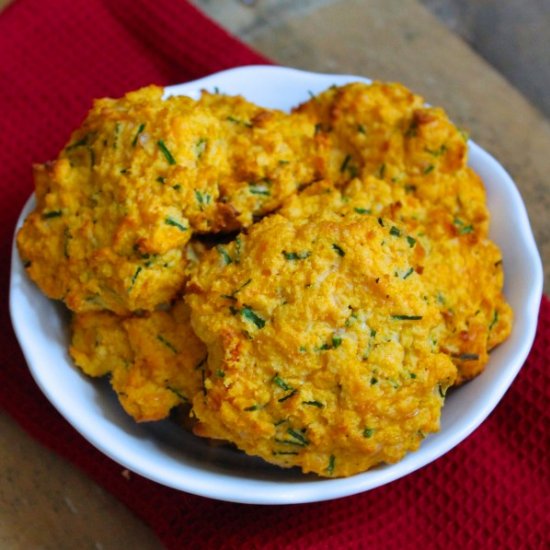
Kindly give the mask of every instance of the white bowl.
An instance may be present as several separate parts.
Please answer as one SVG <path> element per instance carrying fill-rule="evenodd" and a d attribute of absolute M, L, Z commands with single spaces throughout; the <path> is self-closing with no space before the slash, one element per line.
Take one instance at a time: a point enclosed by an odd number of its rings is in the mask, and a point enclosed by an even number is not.
<path fill-rule="evenodd" d="M 488 366 L 480 376 L 452 392 L 444 406 L 440 432 L 426 438 L 418 451 L 409 454 L 397 464 L 381 466 L 365 473 L 342 479 L 324 479 L 304 475 L 296 470 L 280 469 L 232 449 L 210 446 L 208 442 L 187 433 L 169 421 L 150 424 L 136 424 L 122 409 L 107 382 L 93 380 L 83 375 L 72 364 L 67 351 L 68 340 L 67 313 L 63 306 L 46 298 L 27 277 L 15 246 L 12 253 L 10 296 L 11 317 L 16 334 L 34 379 L 49 400 L 70 423 L 93 445 L 127 469 L 167 486 L 198 495 L 235 502 L 261 504 L 279 504 L 321 501 L 366 491 L 400 478 L 430 463 L 464 440 L 491 412 L 511 384 L 525 360 L 534 338 L 542 289 L 542 268 L 523 202 L 512 180 L 496 160 L 470 140 L 470 164 L 482 177 L 486 187 L 489 208 L 492 216 L 491 237 L 503 250 L 505 278 L 505 294 L 515 313 L 513 332 L 509 339 L 492 353 Z M 314 74 L 281 67 L 256 66 L 228 70 L 190 83 L 169 87 L 166 94 L 198 97 L 201 89 L 243 95 L 250 100 L 264 106 L 286 110 L 331 85 L 368 80 L 362 77 Z M 32 196 L 21 214 L 18 227 L 33 207 Z"/>

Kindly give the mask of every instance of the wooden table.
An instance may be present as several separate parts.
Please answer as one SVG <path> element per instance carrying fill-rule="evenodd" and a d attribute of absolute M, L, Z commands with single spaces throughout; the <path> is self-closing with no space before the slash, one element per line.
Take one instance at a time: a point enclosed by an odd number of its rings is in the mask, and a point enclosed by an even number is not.
<path fill-rule="evenodd" d="M 550 235 L 546 215 L 550 208 L 550 124 L 499 74 L 442 25 L 415 0 L 301 0 L 290 3 L 273 0 L 263 0 L 250 7 L 229 2 L 193 1 L 242 39 L 280 64 L 316 71 L 358 74 L 375 79 L 400 81 L 423 95 L 430 103 L 444 106 L 457 124 L 467 129 L 477 142 L 496 156 L 512 175 L 524 197 L 545 266 L 546 290 L 550 281 Z M 147 550 L 161 547 L 153 534 L 118 502 L 68 463 L 35 443 L 8 416 L 0 414 L 0 548 L 12 549 L 43 548 L 72 548 L 113 549 L 132 547 Z M 0 9 L 10 1 L 0 0 Z"/>

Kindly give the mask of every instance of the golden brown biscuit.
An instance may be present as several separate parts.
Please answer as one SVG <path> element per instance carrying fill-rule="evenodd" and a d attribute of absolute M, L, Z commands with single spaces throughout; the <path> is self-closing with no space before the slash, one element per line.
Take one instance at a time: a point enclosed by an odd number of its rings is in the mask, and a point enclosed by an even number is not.
<path fill-rule="evenodd" d="M 345 476 L 360 472 L 382 462 L 395 462 L 417 447 L 426 434 L 437 430 L 445 389 L 454 382 L 457 371 L 447 356 L 438 352 L 436 342 L 443 325 L 438 309 L 430 304 L 422 280 L 416 271 L 420 257 L 399 228 L 390 221 L 352 213 L 344 217 L 328 213 L 312 220 L 292 222 L 277 215 L 262 220 L 234 242 L 207 253 L 187 288 L 193 328 L 208 348 L 204 393 L 196 393 L 192 409 L 198 420 L 195 432 L 202 436 L 231 441 L 241 449 L 280 466 L 300 466 L 304 472 L 314 472 L 322 476 Z"/>
<path fill-rule="evenodd" d="M 250 225 L 256 218 L 275 208 L 301 185 L 313 181 L 315 166 L 303 160 L 313 145 L 314 125 L 305 117 L 287 115 L 281 112 L 257 107 L 240 98 L 206 95 L 199 103 L 187 97 L 162 98 L 163 89 L 151 86 L 116 99 L 97 100 L 84 123 L 75 133 L 56 161 L 35 167 L 37 207 L 26 220 L 17 241 L 29 275 L 49 297 L 64 300 L 69 308 L 78 312 L 108 309 L 122 315 L 137 310 L 153 310 L 157 305 L 169 302 L 180 290 L 185 280 L 185 246 L 193 232 L 216 233 Z"/>
<path fill-rule="evenodd" d="M 482 372 L 488 360 L 488 352 L 507 338 L 511 330 L 512 312 L 502 293 L 503 282 L 502 257 L 499 248 L 484 236 L 485 228 L 474 223 L 467 224 L 440 203 L 432 203 L 378 178 L 368 177 L 363 181 L 356 179 L 344 186 L 338 188 L 325 181 L 314 185 L 288 200 L 279 213 L 291 220 L 313 219 L 321 212 L 332 212 L 344 215 L 352 213 L 379 216 L 400 224 L 407 232 L 407 241 L 419 254 L 419 270 L 431 302 L 441 310 L 445 324 L 445 330 L 441 332 L 439 339 L 440 349 L 451 356 L 459 371 L 458 384 Z M 445 186 L 437 173 L 433 176 L 435 186 Z"/>
<path fill-rule="evenodd" d="M 109 312 L 92 312 L 74 315 L 72 324 L 71 355 L 76 365 L 89 375 L 94 377 L 110 375 L 111 384 L 125 410 L 137 421 L 159 420 L 167 417 L 172 408 L 183 403 L 190 403 L 193 397 L 202 387 L 201 365 L 206 358 L 206 350 L 190 328 L 188 308 L 181 300 L 170 311 L 157 311 L 143 317 L 121 318 Z"/>

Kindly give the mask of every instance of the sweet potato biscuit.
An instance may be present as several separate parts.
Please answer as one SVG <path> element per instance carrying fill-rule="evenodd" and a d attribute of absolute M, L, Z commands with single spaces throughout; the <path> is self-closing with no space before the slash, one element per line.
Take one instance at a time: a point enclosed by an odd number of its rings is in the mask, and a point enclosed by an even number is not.
<path fill-rule="evenodd" d="M 85 122 L 75 133 L 56 161 L 35 167 L 37 207 L 27 219 L 18 236 L 18 245 L 29 275 L 50 298 L 63 299 L 70 309 L 79 312 L 108 309 L 122 315 L 137 310 L 153 310 L 157 305 L 170 301 L 185 281 L 184 247 L 194 232 L 214 233 L 232 230 L 251 224 L 255 218 L 275 208 L 301 185 L 311 182 L 315 174 L 314 162 L 303 162 L 313 144 L 315 126 L 304 116 L 290 117 L 284 113 L 254 106 L 241 98 L 207 96 L 199 103 L 186 97 L 162 98 L 163 89 L 152 86 L 130 93 L 118 100 L 104 99 L 96 101 Z"/>
<path fill-rule="evenodd" d="M 480 373 L 488 361 L 488 352 L 508 337 L 511 329 L 512 312 L 502 293 L 503 282 L 502 257 L 499 248 L 484 236 L 484 225 L 467 224 L 444 205 L 424 200 L 389 182 L 368 176 L 364 181 L 356 179 L 338 188 L 326 181 L 317 183 L 289 200 L 279 213 L 291 220 L 315 219 L 319 212 L 332 212 L 344 215 L 351 213 L 379 216 L 400 224 L 406 230 L 409 245 L 419 251 L 419 269 L 431 303 L 440 309 L 445 323 L 439 342 L 441 350 L 450 355 L 459 369 L 458 384 Z M 434 185 L 445 185 L 435 179 Z"/>
<path fill-rule="evenodd" d="M 188 286 L 186 298 L 191 307 L 192 326 L 208 348 L 204 387 L 193 399 L 193 411 L 199 421 L 194 431 L 202 436 L 231 441 L 243 451 L 282 466 L 300 466 L 304 472 L 314 472 L 322 476 L 344 476 L 363 471 L 379 463 L 398 461 L 406 452 L 416 449 L 425 435 L 438 429 L 440 412 L 447 387 L 453 383 L 457 372 L 449 358 L 437 350 L 438 335 L 443 325 L 439 311 L 429 300 L 417 270 L 421 257 L 420 250 L 410 246 L 403 230 L 388 220 L 352 213 L 343 217 L 330 213 L 305 222 L 292 222 L 274 214 L 231 243 L 208 252 Z"/>
<path fill-rule="evenodd" d="M 123 318 L 109 312 L 91 312 L 73 315 L 70 354 L 75 362 L 87 375 L 97 377 L 109 374 L 112 386 L 125 410 L 137 421 L 159 420 L 167 417 L 172 408 L 183 403 L 189 403 L 202 386 L 200 367 L 206 356 L 206 350 L 190 327 L 188 309 L 181 300 L 170 311 L 157 311 L 143 317 L 131 317 Z"/>

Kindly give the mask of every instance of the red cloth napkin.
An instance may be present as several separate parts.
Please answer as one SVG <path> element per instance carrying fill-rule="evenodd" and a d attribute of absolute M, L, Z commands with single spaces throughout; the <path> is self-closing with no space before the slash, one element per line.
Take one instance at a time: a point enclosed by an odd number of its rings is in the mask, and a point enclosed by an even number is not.
<path fill-rule="evenodd" d="M 268 62 L 222 30 L 185 1 L 171 0 L 18 0 L 0 16 L 0 360 L 0 405 L 40 442 L 74 463 L 123 502 L 155 531 L 167 548 L 399 548 L 541 548 L 548 544 L 549 476 L 549 412 L 550 300 L 543 298 L 537 338 L 530 357 L 508 393 L 492 415 L 473 435 L 444 457 L 414 474 L 370 492 L 330 502 L 292 506 L 248 506 L 214 501 L 171 490 L 135 475 L 123 477 L 122 468 L 93 448 L 63 420 L 42 395 L 31 378 L 14 337 L 9 318 L 7 292 L 12 231 L 20 209 L 33 188 L 30 164 L 54 158 L 75 126 L 84 118 L 93 97 L 114 96 L 150 83 L 166 84 L 183 82 L 232 66 Z"/>

